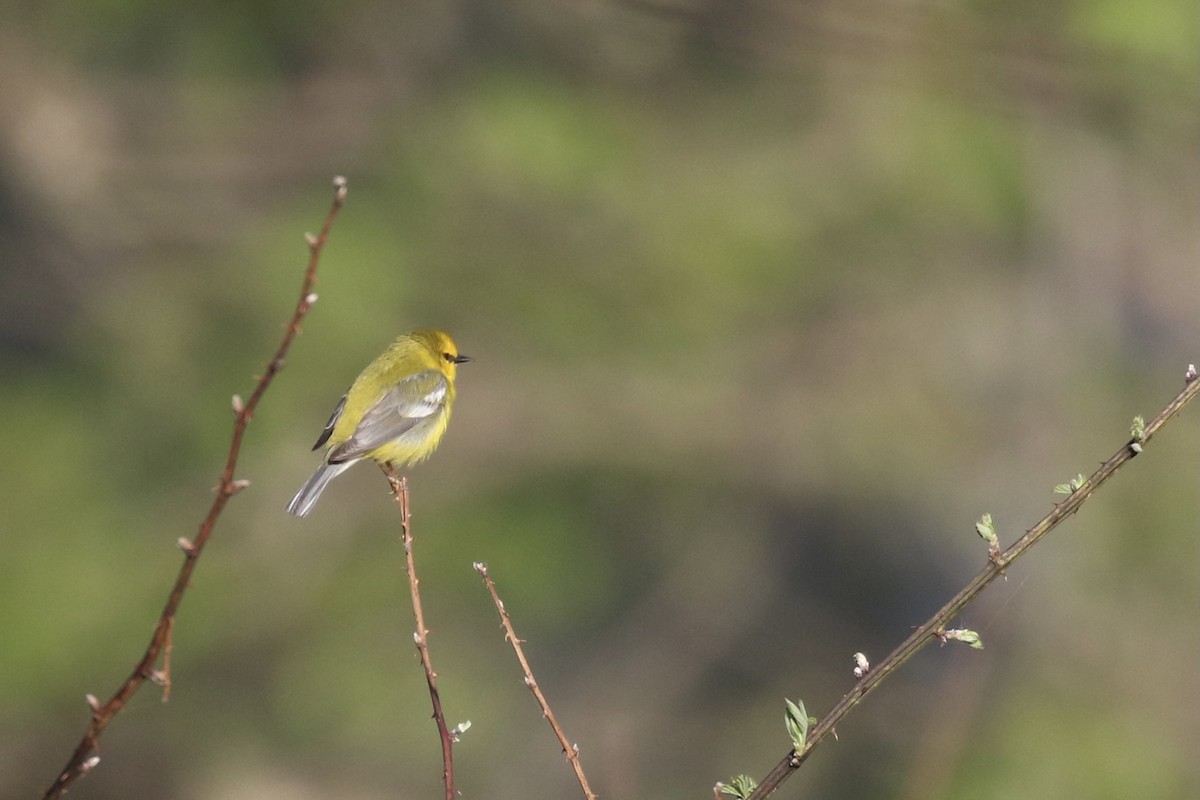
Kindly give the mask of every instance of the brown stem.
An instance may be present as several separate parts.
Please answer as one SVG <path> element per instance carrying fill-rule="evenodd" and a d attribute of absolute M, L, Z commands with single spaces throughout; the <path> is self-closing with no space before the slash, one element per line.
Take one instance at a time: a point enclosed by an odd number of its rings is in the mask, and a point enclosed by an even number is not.
<path fill-rule="evenodd" d="M 578 748 L 570 743 L 542 692 L 535 678 L 521 646 L 521 640 L 517 637 L 508 612 L 499 595 L 484 563 L 478 562 L 473 566 L 482 577 L 497 609 L 506 638 L 513 648 L 524 674 L 524 682 L 533 694 L 559 742 L 567 759 L 571 766 L 587 800 L 596 800 L 596 796 L 591 790 L 581 765 L 578 753 Z"/>
<path fill-rule="evenodd" d="M 406 571 L 409 583 L 416 626 L 414 639 L 425 674 L 430 694 L 434 718 L 440 736 L 443 762 L 443 778 L 446 800 L 456 800 L 453 765 L 453 745 L 455 737 L 448 729 L 442 708 L 436 681 L 437 675 L 432 666 L 427 642 L 429 633 L 424 621 L 423 609 L 419 592 L 419 582 L 415 570 L 408 489 L 406 478 L 398 476 L 391 464 L 382 464 L 381 468 L 386 475 L 401 513 L 402 534 L 406 561 Z"/>
<path fill-rule="evenodd" d="M 1200 392 L 1200 380 L 1196 379 L 1194 368 L 1189 367 L 1185 388 L 1145 425 L 1145 434 L 1139 439 L 1129 440 L 1066 498 L 1006 550 L 991 556 L 988 565 L 934 615 L 917 629 L 879 664 L 871 669 L 810 731 L 804 749 L 791 751 L 768 773 L 748 800 L 762 800 L 770 795 L 808 759 L 814 749 L 835 730 L 837 724 L 872 691 L 897 669 L 928 644 L 942 639 L 950 622 L 1013 562 L 1082 506 L 1092 493 L 1111 478 L 1122 466 L 1136 456 L 1160 429 Z"/>
<path fill-rule="evenodd" d="M 150 643 L 135 667 L 106 704 L 88 702 L 92 707 L 91 721 L 67 763 L 43 795 L 46 800 L 60 797 L 71 783 L 98 765 L 99 739 L 108 725 L 147 679 L 163 686 L 163 701 L 168 700 L 171 686 L 170 657 L 175 616 L 199 558 L 228 500 L 250 484 L 244 480 L 235 480 L 234 476 L 245 431 L 259 402 L 277 373 L 281 370 L 293 340 L 300 330 L 300 323 L 316 300 L 312 290 L 315 284 L 317 267 L 331 228 L 346 197 L 347 185 L 343 177 L 334 178 L 334 198 L 319 235 L 308 239 L 310 257 L 295 310 L 288 324 L 282 341 L 257 383 L 248 401 L 244 402 L 235 395 L 233 402 L 235 422 L 227 458 L 216 489 L 216 495 L 193 540 L 181 538 L 178 543 L 184 554 L 184 561 L 155 627 Z M 156 669 L 161 654 L 163 667 Z"/>

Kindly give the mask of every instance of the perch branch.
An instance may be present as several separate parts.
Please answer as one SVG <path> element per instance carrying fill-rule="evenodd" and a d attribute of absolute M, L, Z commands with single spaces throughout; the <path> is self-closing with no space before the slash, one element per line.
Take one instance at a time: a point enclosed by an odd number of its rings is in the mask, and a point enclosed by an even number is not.
<path fill-rule="evenodd" d="M 440 736 L 443 764 L 443 779 L 446 800 L 455 800 L 456 796 L 453 766 L 453 744 L 456 737 L 447 727 L 437 687 L 437 675 L 432 666 L 428 645 L 429 632 L 425 625 L 423 609 L 419 592 L 419 580 L 415 571 L 409 497 L 406 478 L 398 476 L 391 464 L 382 464 L 381 468 L 386 476 L 400 510 L 403 542 L 405 551 L 406 567 L 416 626 L 414 639 L 425 674 L 432 704 L 433 716 Z"/>

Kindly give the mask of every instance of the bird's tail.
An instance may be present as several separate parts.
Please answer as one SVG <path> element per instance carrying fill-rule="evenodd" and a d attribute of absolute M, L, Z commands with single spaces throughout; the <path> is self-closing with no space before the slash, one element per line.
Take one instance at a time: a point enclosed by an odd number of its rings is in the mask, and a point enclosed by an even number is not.
<path fill-rule="evenodd" d="M 308 514 L 329 482 L 355 462 L 350 462 L 331 464 L 322 464 L 295 495 L 287 507 L 287 512 L 295 516 L 303 517 Z"/>

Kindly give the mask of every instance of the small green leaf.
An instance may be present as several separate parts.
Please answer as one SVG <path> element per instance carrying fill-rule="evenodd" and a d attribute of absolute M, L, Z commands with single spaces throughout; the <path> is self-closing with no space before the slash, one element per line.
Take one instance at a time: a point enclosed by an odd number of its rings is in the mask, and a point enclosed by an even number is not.
<path fill-rule="evenodd" d="M 1058 494 L 1071 494 L 1081 488 L 1087 481 L 1081 473 L 1074 478 L 1068 483 L 1060 484 L 1055 486 L 1054 492 Z"/>
<path fill-rule="evenodd" d="M 977 632 L 967 629 L 953 629 L 946 632 L 946 639 L 959 641 L 974 649 L 980 650 L 984 648 L 981 638 Z"/>
<path fill-rule="evenodd" d="M 976 524 L 975 527 L 978 534 L 983 540 L 989 544 L 996 544 L 998 540 L 990 513 L 985 513 Z"/>
<path fill-rule="evenodd" d="M 744 800 L 750 796 L 757 787 L 757 782 L 753 779 L 746 775 L 742 774 L 734 777 L 726 784 L 721 784 L 720 792 L 726 795 Z"/>
<path fill-rule="evenodd" d="M 805 747 L 810 720 L 802 701 L 795 703 L 785 698 L 786 708 L 785 725 L 796 751 L 802 751 Z"/>
<path fill-rule="evenodd" d="M 1135 441 L 1140 442 L 1145 439 L 1145 422 L 1143 417 L 1139 415 L 1133 419 L 1133 422 L 1131 428 L 1131 435 Z"/>

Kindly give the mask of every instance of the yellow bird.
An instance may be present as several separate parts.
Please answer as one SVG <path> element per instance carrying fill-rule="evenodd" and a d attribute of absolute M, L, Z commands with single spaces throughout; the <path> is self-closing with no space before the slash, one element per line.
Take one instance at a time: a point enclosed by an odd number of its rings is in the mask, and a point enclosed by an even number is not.
<path fill-rule="evenodd" d="M 436 449 L 447 428 L 455 396 L 456 365 L 472 360 L 460 353 L 449 335 L 439 330 L 425 329 L 400 336 L 358 376 L 336 407 L 313 448 L 326 447 L 323 462 L 286 507 L 290 514 L 303 517 L 308 514 L 329 482 L 355 463 L 365 458 L 403 468 L 424 460 Z"/>

